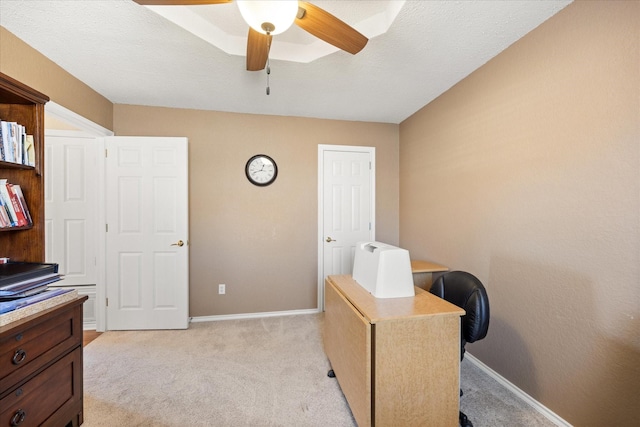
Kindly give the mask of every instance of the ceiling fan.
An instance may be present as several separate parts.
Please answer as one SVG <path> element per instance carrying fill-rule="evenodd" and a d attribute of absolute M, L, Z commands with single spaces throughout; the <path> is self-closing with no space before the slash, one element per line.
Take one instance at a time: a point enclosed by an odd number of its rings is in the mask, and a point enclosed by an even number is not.
<path fill-rule="evenodd" d="M 307 2 L 299 1 L 258 1 L 236 0 L 244 20 L 250 25 L 247 46 L 247 70 L 256 71 L 264 69 L 266 65 L 271 44 L 272 36 L 285 31 L 293 23 L 318 38 L 344 51 L 355 54 L 362 50 L 368 41 L 366 37 L 350 26 L 321 8 Z M 229 3 L 233 0 L 133 0 L 139 5 L 178 5 L 182 6 L 195 5 L 207 5 Z"/>

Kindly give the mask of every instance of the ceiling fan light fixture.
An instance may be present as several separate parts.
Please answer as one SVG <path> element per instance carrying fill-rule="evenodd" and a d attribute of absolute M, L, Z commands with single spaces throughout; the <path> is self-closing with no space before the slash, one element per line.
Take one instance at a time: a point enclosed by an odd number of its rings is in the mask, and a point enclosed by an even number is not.
<path fill-rule="evenodd" d="M 293 23 L 296 17 L 298 10 L 298 0 L 278 0 L 274 1 L 250 0 L 237 0 L 238 7 L 244 19 L 251 28 L 263 34 L 277 35 L 287 30 Z"/>

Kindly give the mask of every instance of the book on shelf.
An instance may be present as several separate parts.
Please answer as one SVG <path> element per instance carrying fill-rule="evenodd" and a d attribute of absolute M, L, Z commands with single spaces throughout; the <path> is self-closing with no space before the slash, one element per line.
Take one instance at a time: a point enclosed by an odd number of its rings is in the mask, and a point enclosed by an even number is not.
<path fill-rule="evenodd" d="M 25 151 L 28 165 L 34 167 L 35 165 L 35 150 L 34 139 L 33 135 L 25 135 Z"/>
<path fill-rule="evenodd" d="M 27 135 L 25 126 L 15 122 L 0 120 L 0 160 L 2 161 L 32 166 L 35 166 L 35 151 L 33 148 L 33 135 Z"/>
<path fill-rule="evenodd" d="M 2 198 L 3 202 L 11 223 L 11 227 L 17 227 L 17 219 L 16 214 L 7 189 L 6 185 L 7 179 L 0 179 L 0 198 Z"/>
<path fill-rule="evenodd" d="M 5 146 L 3 136 L 4 133 L 3 130 L 2 122 L 0 120 L 0 160 L 5 161 L 6 157 L 5 152 Z"/>
<path fill-rule="evenodd" d="M 14 162 L 20 164 L 22 163 L 22 148 L 20 145 L 22 139 L 20 135 L 20 125 L 15 122 L 10 122 L 11 139 L 11 143 L 13 150 L 13 154 Z"/>
<path fill-rule="evenodd" d="M 16 184 L 10 184 L 12 189 L 15 193 L 20 203 L 25 216 L 26 217 L 27 225 L 32 225 L 33 223 L 25 198 L 20 185 Z"/>
<path fill-rule="evenodd" d="M 9 218 L 10 225 L 6 226 L 4 221 L 0 217 L 0 227 L 4 228 L 9 227 L 22 227 L 32 225 L 32 219 L 24 195 L 20 186 L 16 184 L 8 183 L 6 179 L 0 179 L 0 201 Z M 0 215 L 4 216 L 1 212 Z"/>
<path fill-rule="evenodd" d="M 0 126 L 3 148 L 3 154 L 4 156 L 2 160 L 8 162 L 14 162 L 13 155 L 13 151 L 12 146 L 10 140 L 10 126 L 9 122 L 4 121 L 0 120 Z"/>
<path fill-rule="evenodd" d="M 11 220 L 9 216 L 8 209 L 6 206 L 2 197 L 0 197 L 0 228 L 7 228 L 12 226 L 12 224 Z"/>
<path fill-rule="evenodd" d="M 13 208 L 16 215 L 17 225 L 18 227 L 22 227 L 30 225 L 27 220 L 24 210 L 22 206 L 22 202 L 19 200 L 18 196 L 13 187 L 13 184 L 7 183 L 5 185 Z"/>

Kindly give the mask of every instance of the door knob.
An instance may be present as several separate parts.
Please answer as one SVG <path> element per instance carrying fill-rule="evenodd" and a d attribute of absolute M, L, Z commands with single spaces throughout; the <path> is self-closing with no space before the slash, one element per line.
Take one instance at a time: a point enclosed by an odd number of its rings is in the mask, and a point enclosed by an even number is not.
<path fill-rule="evenodd" d="M 171 244 L 171 246 L 175 246 L 182 247 L 184 244 L 185 243 L 181 240 L 179 240 L 179 241 L 173 244 Z"/>
<path fill-rule="evenodd" d="M 332 237 L 327 237 L 326 240 L 327 243 L 329 243 L 333 241 L 338 241 L 331 238 Z"/>

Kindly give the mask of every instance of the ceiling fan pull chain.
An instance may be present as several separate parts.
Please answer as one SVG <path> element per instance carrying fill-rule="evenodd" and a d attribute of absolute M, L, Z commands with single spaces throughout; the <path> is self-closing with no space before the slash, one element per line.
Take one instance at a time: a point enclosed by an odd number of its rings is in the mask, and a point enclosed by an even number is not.
<path fill-rule="evenodd" d="M 271 40 L 268 37 L 267 44 L 267 53 L 266 72 L 267 78 L 266 95 L 270 95 L 269 77 L 270 73 L 270 64 L 269 57 Z M 267 36 L 269 36 L 271 31 L 267 30 L 267 31 Z"/>
<path fill-rule="evenodd" d="M 266 69 L 267 81 L 266 94 L 269 95 L 270 95 L 270 88 L 269 83 L 270 69 L 269 60 L 267 57 L 267 64 Z"/>

